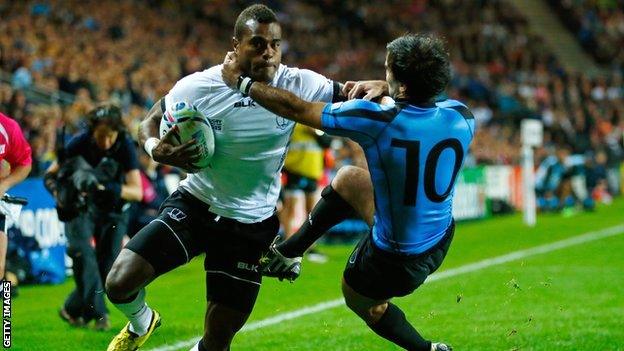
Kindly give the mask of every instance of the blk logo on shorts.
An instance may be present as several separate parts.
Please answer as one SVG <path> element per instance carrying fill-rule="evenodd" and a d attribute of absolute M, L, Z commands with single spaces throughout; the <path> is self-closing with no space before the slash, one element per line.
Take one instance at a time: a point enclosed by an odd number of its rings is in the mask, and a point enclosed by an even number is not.
<path fill-rule="evenodd" d="M 175 221 L 179 222 L 187 217 L 187 216 L 184 212 L 177 208 L 173 208 L 167 213 L 171 219 L 175 220 Z"/>
<path fill-rule="evenodd" d="M 237 268 L 239 269 L 246 270 L 254 272 L 258 272 L 258 270 L 259 266 L 243 262 L 238 262 L 237 264 Z"/>

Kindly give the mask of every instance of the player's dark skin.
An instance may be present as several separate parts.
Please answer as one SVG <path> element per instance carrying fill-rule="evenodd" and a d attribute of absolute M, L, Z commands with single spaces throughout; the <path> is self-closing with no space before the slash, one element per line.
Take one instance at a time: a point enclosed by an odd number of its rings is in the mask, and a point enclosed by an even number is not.
<path fill-rule="evenodd" d="M 281 26 L 276 23 L 263 24 L 250 19 L 246 24 L 246 29 L 241 38 L 233 38 L 232 42 L 234 50 L 239 58 L 239 70 L 258 81 L 271 82 L 281 61 Z M 124 301 L 130 298 L 156 278 L 155 270 L 151 264 L 141 256 L 130 250 L 124 248 L 114 263 L 106 282 L 107 295 L 114 301 Z M 228 350 L 232 339 L 237 331 L 244 325 L 249 315 L 212 301 L 208 301 L 205 322 L 203 342 L 205 347 L 209 350 Z M 156 162 L 189 169 L 189 164 L 197 160 L 197 155 L 194 139 L 178 146 L 171 144 L 173 127 L 153 150 L 153 157 Z M 149 137 L 158 137 L 159 123 L 163 113 L 159 101 L 152 107 L 140 126 L 139 131 L 139 141 L 142 146 Z"/>

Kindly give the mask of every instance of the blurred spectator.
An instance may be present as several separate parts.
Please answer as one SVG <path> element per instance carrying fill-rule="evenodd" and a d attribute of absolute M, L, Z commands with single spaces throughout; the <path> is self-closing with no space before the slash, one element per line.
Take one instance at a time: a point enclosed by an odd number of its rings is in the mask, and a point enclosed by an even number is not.
<path fill-rule="evenodd" d="M 624 70 L 624 3 L 620 0 L 608 0 L 604 1 L 586 0 L 549 0 L 550 4 L 558 11 L 564 23 L 575 33 L 582 46 L 602 64 L 606 64 L 621 71 Z"/>

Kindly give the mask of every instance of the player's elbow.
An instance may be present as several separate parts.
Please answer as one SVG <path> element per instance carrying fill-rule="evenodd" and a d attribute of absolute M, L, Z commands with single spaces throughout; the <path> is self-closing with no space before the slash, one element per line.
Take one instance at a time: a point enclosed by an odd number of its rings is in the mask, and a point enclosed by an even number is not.
<path fill-rule="evenodd" d="M 26 165 L 20 166 L 16 168 L 16 172 L 18 176 L 17 182 L 20 182 L 26 179 L 30 173 L 32 169 L 32 164 L 28 164 Z"/>

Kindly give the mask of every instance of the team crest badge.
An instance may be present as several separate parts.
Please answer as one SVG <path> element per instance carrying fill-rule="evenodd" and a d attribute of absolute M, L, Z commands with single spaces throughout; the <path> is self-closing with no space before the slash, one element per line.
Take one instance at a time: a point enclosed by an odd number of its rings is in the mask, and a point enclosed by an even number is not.
<path fill-rule="evenodd" d="M 177 208 L 172 208 L 168 213 L 169 217 L 174 220 L 178 222 L 179 222 L 187 217 L 187 216 L 184 212 Z"/>
<path fill-rule="evenodd" d="M 276 122 L 277 128 L 283 130 L 287 128 L 291 122 L 291 121 L 280 116 L 276 116 Z"/>

